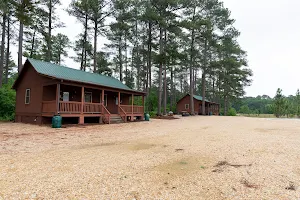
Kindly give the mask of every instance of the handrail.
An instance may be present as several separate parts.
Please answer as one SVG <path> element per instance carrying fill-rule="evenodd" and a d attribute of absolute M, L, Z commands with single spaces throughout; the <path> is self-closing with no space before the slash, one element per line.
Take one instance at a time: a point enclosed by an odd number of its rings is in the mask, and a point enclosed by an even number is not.
<path fill-rule="evenodd" d="M 102 107 L 104 120 L 103 121 L 107 120 L 107 123 L 110 124 L 110 116 L 111 114 L 104 105 L 102 102 L 101 105 Z"/>
<path fill-rule="evenodd" d="M 126 113 L 121 106 L 118 106 L 119 109 L 119 113 L 122 118 L 124 122 L 127 122 L 127 114 Z M 122 113 L 122 114 L 121 115 L 121 113 Z"/>
<path fill-rule="evenodd" d="M 144 106 L 139 106 L 135 105 L 132 107 L 132 105 L 120 105 L 120 106 L 124 111 L 126 114 L 135 114 L 139 114 L 144 113 Z M 132 113 L 132 109 L 133 107 L 133 113 Z"/>

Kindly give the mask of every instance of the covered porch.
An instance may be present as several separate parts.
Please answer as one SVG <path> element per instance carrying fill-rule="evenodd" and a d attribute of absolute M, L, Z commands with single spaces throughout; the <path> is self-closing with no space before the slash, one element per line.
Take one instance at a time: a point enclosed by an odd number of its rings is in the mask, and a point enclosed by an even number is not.
<path fill-rule="evenodd" d="M 64 82 L 51 85 L 47 85 L 43 86 L 42 117 L 52 117 L 55 115 L 61 115 L 63 118 L 72 117 L 78 118 L 78 124 L 84 124 L 86 118 L 97 118 L 99 123 L 111 123 L 111 117 L 120 117 L 123 122 L 132 121 L 136 119 L 143 119 L 144 113 L 144 95 L 140 93 L 119 90 L 115 89 L 95 87 L 86 85 L 73 84 Z"/>
<path fill-rule="evenodd" d="M 205 102 L 205 114 L 208 115 L 211 113 L 213 114 L 211 115 L 219 115 L 219 104 L 210 102 Z M 199 114 L 202 114 L 202 101 L 199 105 Z"/>

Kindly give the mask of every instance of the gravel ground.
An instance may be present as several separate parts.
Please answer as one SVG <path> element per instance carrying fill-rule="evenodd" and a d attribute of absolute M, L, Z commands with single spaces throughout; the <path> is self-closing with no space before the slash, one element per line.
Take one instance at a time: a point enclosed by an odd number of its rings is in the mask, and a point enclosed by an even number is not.
<path fill-rule="evenodd" d="M 139 199 L 193 199 L 197 200 L 206 199 L 300 199 L 300 120 L 290 120 L 262 119 L 239 117 L 204 117 L 198 116 L 169 120 L 153 120 L 145 122 L 109 125 L 82 126 L 59 129 L 22 124 L 0 123 L 0 199 Z"/>

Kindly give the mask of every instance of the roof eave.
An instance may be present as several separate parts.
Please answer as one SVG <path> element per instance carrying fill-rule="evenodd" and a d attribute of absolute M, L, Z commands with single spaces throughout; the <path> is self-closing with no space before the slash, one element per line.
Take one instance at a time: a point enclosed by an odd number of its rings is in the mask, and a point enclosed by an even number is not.
<path fill-rule="evenodd" d="M 112 87 L 104 85 L 102 85 L 91 83 L 84 82 L 73 80 L 65 79 L 53 76 L 51 76 L 37 72 L 40 75 L 50 78 L 60 80 L 66 81 L 70 81 L 74 82 L 79 83 L 89 84 L 95 86 L 100 86 L 109 88 L 113 89 L 126 91 L 134 93 L 146 95 L 146 92 L 144 92 L 133 90 L 124 89 Z"/>

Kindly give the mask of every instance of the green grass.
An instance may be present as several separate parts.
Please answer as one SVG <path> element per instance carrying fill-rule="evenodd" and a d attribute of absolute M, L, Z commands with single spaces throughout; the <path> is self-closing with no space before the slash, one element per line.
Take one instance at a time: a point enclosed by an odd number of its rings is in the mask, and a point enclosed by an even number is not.
<path fill-rule="evenodd" d="M 277 117 L 273 114 L 258 114 L 260 115 L 256 114 L 238 114 L 238 116 L 250 117 L 257 118 L 275 118 Z M 297 118 L 296 116 L 292 116 L 294 117 L 289 117 L 290 119 Z M 287 116 L 281 116 L 283 117 L 279 117 L 282 118 L 287 118 Z"/>
<path fill-rule="evenodd" d="M 239 114 L 239 116 L 251 117 L 258 118 L 276 118 L 274 114 Z"/>

